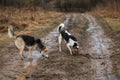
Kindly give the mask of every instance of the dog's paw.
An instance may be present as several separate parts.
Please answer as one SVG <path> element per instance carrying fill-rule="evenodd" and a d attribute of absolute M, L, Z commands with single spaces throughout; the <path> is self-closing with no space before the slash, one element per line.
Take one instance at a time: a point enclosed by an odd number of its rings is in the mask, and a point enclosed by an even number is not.
<path fill-rule="evenodd" d="M 33 58 L 28 58 L 30 62 L 31 60 L 32 62 Z"/>
<path fill-rule="evenodd" d="M 25 56 L 23 56 L 23 58 L 28 58 Z"/>
<path fill-rule="evenodd" d="M 59 50 L 59 52 L 62 52 L 62 50 Z"/>
<path fill-rule="evenodd" d="M 21 60 L 24 60 L 23 56 L 22 58 L 21 56 Z"/>

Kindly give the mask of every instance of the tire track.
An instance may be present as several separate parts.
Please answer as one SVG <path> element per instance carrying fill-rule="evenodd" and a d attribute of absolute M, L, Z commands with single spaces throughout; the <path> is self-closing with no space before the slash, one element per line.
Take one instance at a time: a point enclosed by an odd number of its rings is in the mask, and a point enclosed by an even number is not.
<path fill-rule="evenodd" d="M 91 46 L 89 50 L 89 54 L 92 56 L 91 61 L 92 63 L 91 68 L 92 66 L 94 76 L 93 76 L 95 80 L 117 80 L 117 79 L 112 70 L 113 69 L 112 62 L 109 57 L 110 57 L 111 53 L 109 50 L 108 51 L 111 41 L 107 36 L 105 36 L 104 32 L 100 25 L 98 24 L 93 16 L 87 14 L 83 14 L 83 16 L 84 16 L 88 19 L 89 23 L 88 25 L 89 27 L 87 30 L 90 36 L 90 40 L 89 38 L 90 44 Z"/>

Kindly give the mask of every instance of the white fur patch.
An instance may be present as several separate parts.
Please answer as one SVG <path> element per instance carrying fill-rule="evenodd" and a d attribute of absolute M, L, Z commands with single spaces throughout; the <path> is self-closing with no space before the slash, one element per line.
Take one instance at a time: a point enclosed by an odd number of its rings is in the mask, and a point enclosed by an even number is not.
<path fill-rule="evenodd" d="M 71 35 L 66 29 L 65 32 L 66 33 L 69 35 Z"/>
<path fill-rule="evenodd" d="M 62 29 L 65 25 L 64 24 L 64 23 L 62 23 L 58 26 L 61 26 Z"/>
<path fill-rule="evenodd" d="M 79 46 L 76 47 L 79 48 Z"/>
<path fill-rule="evenodd" d="M 76 42 L 71 39 L 70 38 L 68 44 L 71 46 L 75 45 L 73 44 Z"/>
<path fill-rule="evenodd" d="M 14 37 L 13 32 L 13 27 L 11 25 L 8 29 L 8 34 L 10 38 L 13 38 Z"/>
<path fill-rule="evenodd" d="M 73 44 L 75 43 L 79 44 L 77 42 L 71 39 L 69 39 L 68 45 L 71 46 L 75 45 Z M 79 46 L 75 46 L 78 48 L 79 48 Z"/>
<path fill-rule="evenodd" d="M 62 23 L 58 26 L 58 30 L 57 28 L 58 32 L 60 27 L 61 27 L 61 30 L 64 30 L 64 26 L 65 27 L 64 23 Z"/>

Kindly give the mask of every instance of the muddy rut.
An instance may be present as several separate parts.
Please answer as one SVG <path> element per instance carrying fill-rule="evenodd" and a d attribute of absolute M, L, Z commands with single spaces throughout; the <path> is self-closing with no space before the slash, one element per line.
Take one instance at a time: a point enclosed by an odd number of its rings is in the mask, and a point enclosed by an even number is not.
<path fill-rule="evenodd" d="M 24 52 L 25 60 L 21 61 L 18 54 L 18 50 L 15 48 L 13 44 L 10 45 L 2 51 L 1 52 L 2 55 L 0 55 L 2 57 L 0 60 L 0 80 L 118 80 L 114 74 L 113 73 L 112 68 L 113 70 L 112 63 L 112 62 L 109 57 L 110 57 L 111 53 L 110 54 L 109 48 L 111 41 L 107 36 L 105 36 L 104 32 L 100 25 L 96 22 L 94 17 L 90 15 L 86 14 L 69 14 L 71 15 L 67 15 L 65 21 L 62 22 L 67 26 L 66 29 L 67 29 L 76 37 L 78 38 L 78 41 L 80 45 L 80 51 L 79 55 L 73 56 L 70 55 L 68 50 L 64 42 L 62 44 L 62 51 L 64 52 L 58 52 L 58 45 L 57 38 L 59 34 L 57 30 L 57 27 L 50 32 L 46 37 L 42 39 L 49 50 L 49 54 L 50 58 L 48 59 L 43 58 L 39 52 L 37 51 L 33 51 L 33 60 L 29 60 L 29 54 L 28 52 Z M 88 22 L 88 26 L 87 24 Z"/>
<path fill-rule="evenodd" d="M 90 45 L 91 45 L 89 54 L 90 54 L 92 58 L 91 57 L 91 62 L 92 66 L 91 64 L 93 71 L 94 69 L 94 79 L 97 80 L 118 80 L 114 74 L 112 70 L 113 70 L 112 61 L 110 59 L 111 54 L 112 54 L 109 48 L 111 47 L 109 46 L 113 44 L 112 43 L 110 39 L 105 35 L 104 31 L 100 25 L 98 24 L 93 16 L 87 14 L 83 15 L 88 19 L 89 23 L 88 25 L 89 27 L 87 30 L 90 36 L 89 35 L 89 39 Z"/>

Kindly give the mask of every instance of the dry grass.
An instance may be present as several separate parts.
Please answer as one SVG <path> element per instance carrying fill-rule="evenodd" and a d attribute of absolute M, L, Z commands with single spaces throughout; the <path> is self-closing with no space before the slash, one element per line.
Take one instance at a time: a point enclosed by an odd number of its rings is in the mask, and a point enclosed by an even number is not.
<path fill-rule="evenodd" d="M 114 31 L 120 31 L 120 19 L 116 19 L 106 18 L 105 19 L 107 22 L 111 27 Z"/>
<path fill-rule="evenodd" d="M 92 13 L 93 14 L 101 16 L 104 20 L 105 18 L 105 22 L 106 20 L 108 24 L 113 30 L 114 31 L 120 31 L 120 12 L 110 11 L 112 10 L 103 9 L 97 8 L 99 9 L 95 9 Z"/>
<path fill-rule="evenodd" d="M 120 19 L 120 11 L 118 11 L 112 10 L 109 6 L 108 8 L 106 4 L 106 7 L 100 6 L 96 6 L 96 7 L 93 11 L 94 13 L 99 15 L 105 18 L 107 17 L 112 18 Z"/>
<path fill-rule="evenodd" d="M 43 37 L 47 34 L 57 25 L 63 20 L 65 16 L 61 13 L 53 11 L 45 11 L 38 8 L 39 9 L 30 9 L 26 8 L 22 9 L 12 8 L 7 8 L 3 9 L 0 9 L 0 31 L 4 31 L 2 32 L 0 32 L 0 48 L 7 44 L 9 44 L 10 41 L 11 43 L 11 41 L 8 36 L 7 33 L 7 29 L 10 24 L 13 25 L 13 26 L 15 30 L 15 34 L 25 34 L 30 35 L 41 38 L 42 37 Z"/>

